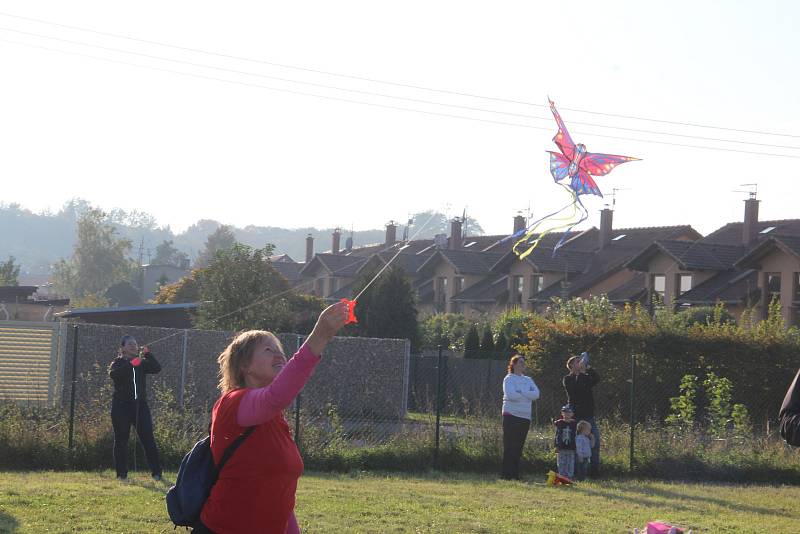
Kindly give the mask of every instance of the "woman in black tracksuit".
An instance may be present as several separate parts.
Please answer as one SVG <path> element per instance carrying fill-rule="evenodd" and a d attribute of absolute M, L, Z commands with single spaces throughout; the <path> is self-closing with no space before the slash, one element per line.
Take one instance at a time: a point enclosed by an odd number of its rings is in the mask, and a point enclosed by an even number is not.
<path fill-rule="evenodd" d="M 146 346 L 140 357 L 137 341 L 131 336 L 127 335 L 122 337 L 118 355 L 110 365 L 109 374 L 114 384 L 114 389 L 112 401 L 111 416 L 114 433 L 114 442 L 113 453 L 116 472 L 118 480 L 126 480 L 128 471 L 127 450 L 130 428 L 134 426 L 144 450 L 153 479 L 160 480 L 162 471 L 158 451 L 153 434 L 153 425 L 146 394 L 146 375 L 160 373 L 161 366 Z"/>

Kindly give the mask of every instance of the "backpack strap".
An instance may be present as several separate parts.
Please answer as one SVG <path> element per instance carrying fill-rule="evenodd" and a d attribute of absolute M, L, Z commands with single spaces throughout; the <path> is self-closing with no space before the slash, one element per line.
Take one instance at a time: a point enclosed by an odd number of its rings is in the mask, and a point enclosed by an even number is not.
<path fill-rule="evenodd" d="M 255 430 L 256 426 L 252 426 L 247 428 L 247 430 L 235 439 L 228 447 L 225 451 L 220 461 L 219 465 L 216 466 L 217 476 L 218 477 L 224 466 L 236 450 L 254 430 Z"/>

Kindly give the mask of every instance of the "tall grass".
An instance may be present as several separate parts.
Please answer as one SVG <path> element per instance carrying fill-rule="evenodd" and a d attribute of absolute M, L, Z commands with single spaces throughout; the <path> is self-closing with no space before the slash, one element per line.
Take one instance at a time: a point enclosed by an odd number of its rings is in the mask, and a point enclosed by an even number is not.
<path fill-rule="evenodd" d="M 495 473 L 499 469 L 502 453 L 502 437 L 499 419 L 473 416 L 445 419 L 440 428 L 439 450 L 434 461 L 434 418 L 429 414 L 416 414 L 405 421 L 396 421 L 392 433 L 377 441 L 369 441 L 345 431 L 345 425 L 333 409 L 321 414 L 301 414 L 299 445 L 308 468 L 326 471 L 370 470 L 420 472 L 433 469 L 454 472 Z M 776 436 L 745 435 L 720 438 L 691 431 L 682 431 L 654 421 L 636 426 L 633 470 L 630 465 L 630 427 L 622 421 L 605 420 L 601 422 L 602 440 L 602 470 L 605 475 L 662 479 L 800 483 L 800 452 L 789 447 Z M 95 470 L 111 468 L 113 438 L 109 414 L 110 390 L 87 406 L 80 406 L 74 422 L 74 447 L 68 448 L 68 413 L 56 408 L 28 407 L 0 400 L 0 470 Z M 153 410 L 156 439 L 165 467 L 175 469 L 187 451 L 207 432 L 208 411 L 182 410 L 168 391 L 156 390 Z M 555 466 L 551 426 L 533 426 L 530 431 L 522 457 L 523 474 L 545 473 Z M 138 450 L 139 466 L 144 467 L 143 453 Z M 130 447 L 136 446 L 132 436 Z"/>

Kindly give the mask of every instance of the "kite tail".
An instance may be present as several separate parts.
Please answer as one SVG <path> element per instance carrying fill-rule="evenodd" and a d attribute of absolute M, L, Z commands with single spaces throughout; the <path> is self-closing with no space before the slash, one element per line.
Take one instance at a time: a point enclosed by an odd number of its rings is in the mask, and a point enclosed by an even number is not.
<path fill-rule="evenodd" d="M 558 210 L 539 219 L 527 227 L 524 231 L 524 236 L 516 242 L 512 248 L 513 252 L 517 254 L 521 260 L 528 256 L 539 244 L 544 237 L 551 233 L 565 229 L 569 229 L 586 219 L 586 211 L 575 192 L 570 187 L 558 183 L 570 193 L 571 199 L 570 203 Z M 570 207 L 574 207 L 572 211 L 569 215 L 552 220 L 555 221 L 569 221 L 567 223 L 548 228 L 539 234 L 535 240 L 531 242 L 529 247 L 521 252 L 519 250 L 520 246 L 536 234 L 539 227 L 544 221 Z M 579 212 L 578 205 L 581 207 L 584 214 L 583 218 L 576 222 L 571 222 Z M 560 247 L 566 235 L 566 233 L 559 242 Z"/>
<path fill-rule="evenodd" d="M 565 239 L 572 228 L 584 221 L 588 218 L 588 212 L 585 207 L 582 203 L 579 196 L 573 191 L 572 192 L 574 199 L 574 203 L 577 211 L 578 205 L 582 214 L 579 220 L 569 225 L 560 239 L 553 249 L 553 257 L 554 257 L 559 248 L 563 245 Z"/>

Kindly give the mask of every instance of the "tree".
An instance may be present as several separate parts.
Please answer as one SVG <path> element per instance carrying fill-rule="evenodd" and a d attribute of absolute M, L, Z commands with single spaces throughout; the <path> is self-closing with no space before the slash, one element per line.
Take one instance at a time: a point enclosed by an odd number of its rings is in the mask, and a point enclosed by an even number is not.
<path fill-rule="evenodd" d="M 156 252 L 155 256 L 151 262 L 154 265 L 172 265 L 177 267 L 181 267 L 185 264 L 188 265 L 188 255 L 174 247 L 172 240 L 165 240 L 156 247 Z"/>
<path fill-rule="evenodd" d="M 133 264 L 125 255 L 132 249 L 130 240 L 119 238 L 114 227 L 104 221 L 105 215 L 100 209 L 90 209 L 78 219 L 78 240 L 74 248 L 72 257 L 68 260 L 60 260 L 54 267 L 54 285 L 58 291 L 72 297 L 82 298 L 91 295 L 100 296 L 114 283 L 129 279 Z"/>
<path fill-rule="evenodd" d="M 426 211 L 414 214 L 411 218 L 413 222 L 409 228 L 409 237 L 416 236 L 415 239 L 421 239 L 430 238 L 437 234 L 450 234 L 450 219 L 445 214 L 431 210 Z M 466 235 L 482 235 L 484 232 L 479 223 L 471 217 L 467 216 L 465 225 L 462 225 L 462 233 L 466 230 Z"/>
<path fill-rule="evenodd" d="M 493 334 L 490 325 L 486 323 L 484 330 L 481 341 L 480 346 L 480 350 L 483 358 L 493 358 L 495 349 Z"/>
<path fill-rule="evenodd" d="M 111 305 L 116 306 L 133 306 L 141 304 L 142 302 L 141 296 L 138 290 L 128 281 L 122 281 L 114 284 L 106 290 L 104 295 Z"/>
<path fill-rule="evenodd" d="M 236 242 L 232 247 L 219 249 L 208 267 L 194 271 L 200 290 L 200 299 L 203 303 L 198 312 L 196 323 L 199 328 L 221 330 L 264 329 L 279 332 L 292 331 L 294 324 L 288 283 L 267 259 L 274 249 L 270 244 L 260 250 Z"/>
<path fill-rule="evenodd" d="M 198 275 L 201 270 L 195 269 L 189 275 L 184 277 L 172 284 L 164 285 L 160 287 L 157 293 L 151 302 L 155 304 L 164 304 L 191 303 L 200 301 L 200 287 L 198 281 Z"/>
<path fill-rule="evenodd" d="M 458 350 L 463 349 L 463 340 L 469 327 L 469 323 L 466 319 L 463 314 L 446 313 L 430 315 L 423 319 L 420 326 L 422 341 L 422 346 L 426 348 L 435 348 L 441 345 L 444 349 L 453 350 Z"/>
<path fill-rule="evenodd" d="M 480 340 L 476 325 L 472 323 L 464 339 L 464 358 L 476 358 L 480 357 Z"/>
<path fill-rule="evenodd" d="M 413 348 L 417 348 L 419 337 L 416 303 L 410 281 L 403 269 L 398 267 L 390 267 L 381 274 L 359 299 L 355 310 L 359 323 L 358 332 L 368 337 L 410 339 Z M 354 293 L 359 294 L 362 288 L 374 278 L 375 274 L 370 272 L 365 274 L 355 286 Z"/>
<path fill-rule="evenodd" d="M 221 225 L 213 233 L 208 236 L 204 249 L 199 255 L 195 263 L 196 267 L 203 268 L 209 266 L 215 258 L 217 251 L 229 249 L 234 246 L 236 240 L 231 226 Z"/>
<path fill-rule="evenodd" d="M 504 332 L 501 330 L 497 337 L 495 345 L 495 349 L 498 359 L 506 359 L 510 355 L 509 351 L 510 349 L 508 340 Z"/>
<path fill-rule="evenodd" d="M 10 255 L 8 260 L 4 262 L 0 262 L 0 286 L 18 286 L 18 279 L 20 271 L 20 266 L 15 264 L 15 258 Z"/>

